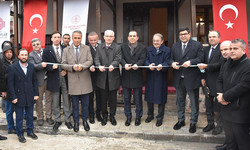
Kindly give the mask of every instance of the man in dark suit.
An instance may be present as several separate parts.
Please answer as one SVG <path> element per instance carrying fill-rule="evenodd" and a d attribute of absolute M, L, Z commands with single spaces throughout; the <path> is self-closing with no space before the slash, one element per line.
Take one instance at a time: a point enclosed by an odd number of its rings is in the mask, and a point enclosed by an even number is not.
<path fill-rule="evenodd" d="M 106 30 L 104 36 L 104 38 L 105 42 L 98 46 L 94 61 L 96 66 L 99 67 L 98 70 L 96 85 L 100 88 L 102 100 L 102 115 L 103 119 L 101 124 L 104 126 L 106 125 L 108 116 L 107 105 L 108 98 L 109 100 L 108 105 L 109 103 L 110 111 L 110 118 L 111 124 L 115 126 L 117 123 L 115 119 L 116 110 L 117 96 L 117 90 L 120 86 L 120 75 L 119 64 L 121 60 L 122 55 L 121 51 L 121 47 L 117 44 L 113 42 L 114 38 L 114 32 L 111 30 Z M 94 67 L 91 67 L 91 71 L 94 71 Z M 104 67 L 108 67 L 110 69 L 105 69 Z"/>
<path fill-rule="evenodd" d="M 62 44 L 63 49 L 70 45 L 71 44 L 69 44 L 71 40 L 70 39 L 70 35 L 68 34 L 64 34 L 62 40 L 63 41 Z"/>
<path fill-rule="evenodd" d="M 26 140 L 23 135 L 23 112 L 25 109 L 26 115 L 27 136 L 32 138 L 33 139 L 38 139 L 38 137 L 34 134 L 33 129 L 34 128 L 33 121 L 33 116 L 34 100 L 36 100 L 39 98 L 39 94 L 37 80 L 35 70 L 33 64 L 29 63 L 27 63 L 29 52 L 25 49 L 21 49 L 18 51 L 18 55 L 19 61 L 8 67 L 8 86 L 10 98 L 15 105 L 16 117 L 16 132 L 20 142 L 24 143 L 27 141 Z"/>
<path fill-rule="evenodd" d="M 180 41 L 172 45 L 171 57 L 170 61 L 174 70 L 173 73 L 173 85 L 176 89 L 177 93 L 176 100 L 177 98 L 178 121 L 174 126 L 174 130 L 179 130 L 183 126 L 185 126 L 185 108 L 186 94 L 188 93 L 190 99 L 191 107 L 190 126 L 189 133 L 196 133 L 196 124 L 198 120 L 199 108 L 199 88 L 201 85 L 201 73 L 198 67 L 188 67 L 191 65 L 196 65 L 203 62 L 203 52 L 201 43 L 190 39 L 191 35 L 190 31 L 187 27 L 183 27 L 179 29 L 179 35 Z M 177 65 L 182 65 L 180 66 Z"/>
<path fill-rule="evenodd" d="M 206 84 L 209 89 L 209 97 L 205 97 L 205 101 L 206 111 L 208 124 L 204 129 L 203 127 L 203 132 L 208 132 L 214 129 L 212 133 L 214 135 L 220 134 L 222 132 L 223 128 L 223 122 L 222 118 L 220 114 L 220 110 L 221 104 L 219 104 L 217 99 L 216 98 L 217 94 L 216 89 L 216 81 L 219 75 L 220 67 L 221 66 L 221 62 L 223 58 L 220 51 L 220 33 L 217 31 L 210 31 L 208 35 L 209 41 L 210 46 L 204 48 L 204 63 L 198 65 L 198 69 L 204 70 L 205 68 L 205 73 L 202 74 L 202 78 L 201 82 L 204 87 Z M 218 116 L 216 120 L 217 125 L 215 129 L 214 120 L 214 111 L 218 112 Z"/>
<path fill-rule="evenodd" d="M 97 72 L 95 71 L 96 72 L 91 72 L 91 77 L 93 90 L 94 91 L 89 94 L 89 117 L 90 115 L 89 121 L 91 124 L 95 123 L 94 115 L 95 117 L 94 108 L 94 94 L 95 92 L 96 102 L 96 115 L 97 121 L 101 122 L 102 120 L 100 113 L 101 111 L 101 96 L 99 88 L 96 86 Z M 98 43 L 97 43 L 99 39 L 98 34 L 95 32 L 90 32 L 88 36 L 88 40 L 90 44 L 89 45 L 91 53 L 93 59 L 94 60 Z M 93 65 L 94 65 L 94 61 L 93 60 Z"/>
<path fill-rule="evenodd" d="M 135 125 L 138 126 L 141 124 L 141 118 L 143 114 L 142 97 L 143 76 L 142 69 L 138 69 L 138 66 L 143 66 L 146 56 L 146 47 L 140 43 L 138 42 L 137 42 L 139 38 L 136 31 L 130 31 L 128 37 L 128 41 L 129 42 L 122 44 L 121 48 L 122 52 L 122 59 L 121 63 L 124 68 L 122 69 L 121 84 L 123 89 L 124 97 L 124 112 L 127 119 L 125 123 L 126 126 L 129 126 L 131 122 L 132 115 L 131 108 L 131 101 L 132 89 L 133 91 L 134 96 L 134 100 L 136 107 L 136 116 Z"/>
<path fill-rule="evenodd" d="M 36 110 L 38 119 L 37 124 L 37 125 L 42 126 L 44 122 L 43 103 L 43 96 L 45 92 L 45 94 L 46 102 L 45 100 L 46 108 L 45 114 L 46 116 L 46 120 L 50 125 L 54 124 L 54 121 L 52 119 L 52 96 L 50 91 L 46 90 L 47 84 L 47 73 L 45 69 L 45 68 L 47 65 L 46 63 L 42 62 L 43 49 L 41 47 L 41 43 L 40 39 L 36 38 L 35 38 L 31 40 L 31 44 L 33 48 L 33 50 L 29 55 L 29 59 L 28 57 L 29 62 L 33 64 L 36 71 L 36 73 L 38 84 L 39 94 L 39 98 L 36 102 Z"/>
<path fill-rule="evenodd" d="M 147 123 L 152 122 L 150 121 L 154 119 L 154 104 L 158 104 L 158 115 L 156 116 L 157 120 L 156 125 L 157 127 L 161 126 L 163 121 L 165 110 L 165 104 L 167 103 L 168 87 L 168 67 L 161 67 L 164 66 L 170 66 L 170 62 L 169 62 L 171 54 L 171 49 L 163 45 L 164 39 L 163 35 L 159 33 L 155 33 L 153 37 L 153 45 L 148 47 L 147 48 L 147 53 L 146 57 L 145 66 L 148 66 L 147 72 L 145 98 L 146 103 L 147 101 L 148 114 L 147 112 L 148 116 L 145 122 Z"/>
<path fill-rule="evenodd" d="M 54 44 L 45 49 L 44 50 L 42 57 L 44 62 L 55 63 L 52 65 L 48 65 L 46 66 L 47 76 L 48 74 L 47 81 L 47 90 L 52 92 L 53 110 L 53 115 L 55 119 L 56 122 L 52 129 L 56 132 L 61 124 L 62 124 L 61 119 L 60 109 L 59 100 L 60 95 L 59 92 L 61 89 L 63 100 L 63 105 L 64 113 L 65 125 L 66 125 L 68 129 L 72 129 L 73 127 L 71 123 L 70 122 L 71 109 L 71 105 L 70 101 L 68 97 L 68 92 L 65 79 L 64 77 L 67 73 L 67 71 L 66 70 L 62 70 L 61 66 L 57 65 L 57 63 L 61 63 L 62 53 L 63 52 L 62 47 L 60 44 L 61 38 L 61 33 L 57 32 L 52 32 L 52 36 L 51 40 Z"/>
<path fill-rule="evenodd" d="M 248 150 L 250 146 L 249 126 L 250 122 L 250 103 L 249 99 L 250 95 L 250 61 L 247 57 L 246 52 L 246 44 L 244 40 L 240 39 L 236 39 L 231 42 L 230 47 L 230 57 L 223 66 L 217 81 L 216 85 L 218 96 L 217 95 L 218 102 L 222 104 L 221 110 L 221 114 L 224 120 L 223 124 L 226 137 L 226 145 L 227 143 L 226 150 Z"/>

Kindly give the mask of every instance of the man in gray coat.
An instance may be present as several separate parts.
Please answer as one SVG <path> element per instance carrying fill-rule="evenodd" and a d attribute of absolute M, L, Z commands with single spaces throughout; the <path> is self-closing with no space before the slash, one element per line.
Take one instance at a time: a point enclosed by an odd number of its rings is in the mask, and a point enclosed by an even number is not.
<path fill-rule="evenodd" d="M 35 69 L 38 83 L 39 94 L 39 98 L 36 102 L 36 110 L 38 119 L 37 124 L 37 125 L 42 126 L 44 122 L 43 103 L 43 95 L 45 92 L 46 104 L 46 109 L 45 113 L 46 117 L 46 121 L 51 125 L 55 123 L 54 122 L 52 119 L 52 99 L 51 92 L 46 90 L 47 84 L 47 77 L 45 69 L 44 69 L 47 65 L 46 63 L 42 62 L 42 58 L 43 50 L 41 47 L 41 43 L 40 39 L 36 38 L 35 38 L 31 40 L 31 44 L 33 48 L 33 50 L 29 55 L 28 61 L 33 64 Z"/>
<path fill-rule="evenodd" d="M 111 124 L 115 126 L 117 123 L 115 119 L 116 109 L 117 94 L 117 90 L 120 86 L 120 75 L 119 64 L 121 61 L 122 54 L 121 49 L 121 47 L 117 44 L 112 41 L 115 39 L 113 30 L 106 30 L 105 33 L 104 38 L 105 42 L 101 44 L 97 47 L 97 49 L 94 62 L 97 67 L 98 67 L 98 71 L 96 84 L 100 89 L 102 100 L 102 113 L 103 119 L 101 124 L 104 126 L 106 125 L 108 116 L 107 106 L 107 102 L 109 98 L 110 115 L 110 118 Z M 90 67 L 91 71 L 95 71 L 94 67 Z M 108 66 L 108 69 L 103 68 Z"/>

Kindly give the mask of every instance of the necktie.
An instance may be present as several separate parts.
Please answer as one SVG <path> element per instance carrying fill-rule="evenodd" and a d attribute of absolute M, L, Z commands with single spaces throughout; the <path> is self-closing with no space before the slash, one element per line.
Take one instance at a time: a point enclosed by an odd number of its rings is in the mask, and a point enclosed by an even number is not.
<path fill-rule="evenodd" d="M 59 51 L 59 47 L 56 47 L 56 53 L 58 61 L 60 62 L 60 56 Z"/>
<path fill-rule="evenodd" d="M 107 50 L 109 47 L 111 46 L 107 46 Z"/>
<path fill-rule="evenodd" d="M 213 53 L 215 49 L 212 47 L 212 50 L 210 54 L 209 60 L 210 60 Z"/>
<path fill-rule="evenodd" d="M 38 52 L 39 57 L 42 58 L 41 52 Z"/>
<path fill-rule="evenodd" d="M 159 48 L 155 49 L 157 50 L 156 53 L 157 55 L 159 51 Z"/>
<path fill-rule="evenodd" d="M 76 50 L 75 54 L 77 62 L 78 62 L 78 58 L 79 54 L 78 49 L 77 47 Z"/>
<path fill-rule="evenodd" d="M 183 46 L 182 52 L 182 56 L 184 54 L 186 47 L 185 43 Z"/>

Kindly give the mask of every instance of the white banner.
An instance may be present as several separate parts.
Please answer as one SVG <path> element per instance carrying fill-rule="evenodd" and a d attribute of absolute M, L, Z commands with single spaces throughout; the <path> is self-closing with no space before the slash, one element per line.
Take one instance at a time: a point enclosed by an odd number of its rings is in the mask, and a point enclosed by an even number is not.
<path fill-rule="evenodd" d="M 10 39 L 10 2 L 8 1 L 1 1 L 0 4 L 0 11 L 1 9 L 0 18 L 0 52 L 2 52 L 2 43 L 7 40 L 9 41 Z"/>
<path fill-rule="evenodd" d="M 72 39 L 72 35 L 73 31 L 78 30 L 80 30 L 82 33 L 82 43 L 85 44 L 86 38 L 87 24 L 88 18 L 89 0 L 64 0 L 63 13 L 62 33 L 62 35 L 66 34 L 70 34 L 71 38 Z M 72 40 L 71 41 L 72 44 Z"/>

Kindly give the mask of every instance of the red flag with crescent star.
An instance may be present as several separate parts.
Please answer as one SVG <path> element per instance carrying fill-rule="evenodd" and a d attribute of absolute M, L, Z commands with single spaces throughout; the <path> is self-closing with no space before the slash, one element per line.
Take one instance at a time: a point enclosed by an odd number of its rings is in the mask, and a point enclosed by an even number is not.
<path fill-rule="evenodd" d="M 24 7 L 24 11 L 23 28 L 22 47 L 22 48 L 26 48 L 30 53 L 33 49 L 31 44 L 31 40 L 34 38 L 38 38 L 41 40 L 42 48 L 45 48 L 46 31 L 47 13 L 47 0 L 25 0 Z"/>
<path fill-rule="evenodd" d="M 237 38 L 243 39 L 246 42 L 247 46 L 246 53 L 248 57 L 248 36 L 247 19 L 246 4 L 246 0 L 213 0 L 213 11 L 214 25 L 214 29 L 220 32 L 221 36 L 221 43 L 225 40 L 233 40 Z"/>

